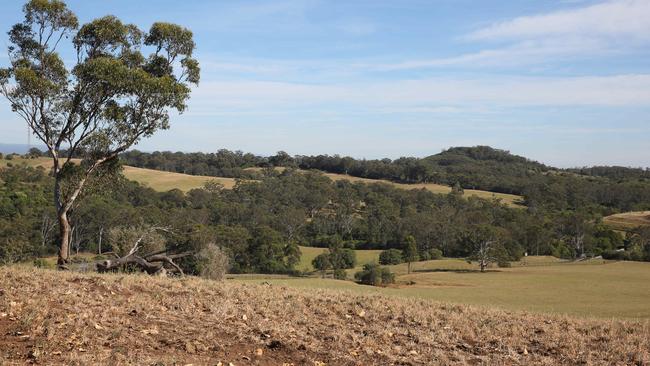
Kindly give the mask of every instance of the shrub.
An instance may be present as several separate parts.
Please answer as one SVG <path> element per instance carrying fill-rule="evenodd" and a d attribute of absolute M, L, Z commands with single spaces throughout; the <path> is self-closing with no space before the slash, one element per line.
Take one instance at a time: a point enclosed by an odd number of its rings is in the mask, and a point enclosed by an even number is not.
<path fill-rule="evenodd" d="M 442 259 L 443 255 L 443 253 L 440 249 L 436 248 L 433 248 L 428 251 L 429 256 L 431 260 L 437 260 Z"/>
<path fill-rule="evenodd" d="M 44 259 L 42 258 L 36 258 L 38 259 L 34 259 L 33 264 L 35 267 L 40 268 L 54 268 L 54 265 L 53 265 Z"/>
<path fill-rule="evenodd" d="M 356 252 L 351 249 L 343 249 L 336 247 L 330 247 L 329 252 L 329 259 L 331 263 L 331 267 L 334 269 L 350 269 L 355 267 L 356 263 Z"/>
<path fill-rule="evenodd" d="M 197 269 L 201 277 L 209 279 L 218 280 L 223 279 L 229 267 L 229 257 L 221 248 L 211 242 L 205 246 L 197 255 Z"/>
<path fill-rule="evenodd" d="M 381 252 L 379 258 L 379 263 L 383 265 L 393 265 L 403 263 L 403 258 L 402 251 L 398 249 L 389 249 Z"/>
<path fill-rule="evenodd" d="M 611 250 L 607 250 L 602 252 L 602 255 L 603 259 L 612 260 L 630 260 L 630 256 L 628 252 L 624 251 Z"/>
<path fill-rule="evenodd" d="M 497 262 L 498 267 L 503 268 L 511 268 L 512 266 L 511 262 L 505 260 L 501 260 Z"/>
<path fill-rule="evenodd" d="M 387 268 L 374 263 L 364 265 L 363 270 L 356 273 L 355 278 L 359 283 L 376 286 L 384 286 L 395 282 L 394 274 Z"/>
<path fill-rule="evenodd" d="M 347 278 L 347 273 L 345 270 L 341 269 L 336 269 L 333 274 L 334 278 L 340 280 L 346 280 Z"/>

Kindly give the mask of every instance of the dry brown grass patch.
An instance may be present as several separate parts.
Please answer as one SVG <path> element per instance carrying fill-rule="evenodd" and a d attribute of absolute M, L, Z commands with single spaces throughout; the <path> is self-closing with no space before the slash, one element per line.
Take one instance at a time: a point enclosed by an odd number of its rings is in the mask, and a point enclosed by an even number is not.
<path fill-rule="evenodd" d="M 480 309 L 413 299 L 399 299 L 327 290 L 308 289 L 300 290 L 277 286 L 208 281 L 195 278 L 164 279 L 141 276 L 64 273 L 13 266 L 0 269 L 0 330 L 4 336 L 18 332 L 29 336 L 25 347 L 0 348 L 0 359 L 7 364 L 22 364 L 29 361 L 45 364 L 212 364 L 232 362 L 236 365 L 281 365 L 288 362 L 297 365 L 313 365 L 320 362 L 330 365 L 377 365 L 482 364 L 643 364 L 650 361 L 650 324 L 646 322 L 580 320 L 564 317 Z"/>

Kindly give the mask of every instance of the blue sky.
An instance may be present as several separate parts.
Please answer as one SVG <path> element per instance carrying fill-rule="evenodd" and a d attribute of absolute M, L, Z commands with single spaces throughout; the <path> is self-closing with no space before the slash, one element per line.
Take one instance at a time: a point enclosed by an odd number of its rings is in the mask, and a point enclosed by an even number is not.
<path fill-rule="evenodd" d="M 219 147 L 268 155 L 282 149 L 291 154 L 339 154 L 370 158 L 431 155 L 451 146 L 489 145 L 560 167 L 604 164 L 650 167 L 650 0 L 581 1 L 577 0 L 481 0 L 375 0 L 207 1 L 131 0 L 93 1 L 69 0 L 68 5 L 84 22 L 109 13 L 147 29 L 154 20 L 173 21 L 194 30 L 198 58 L 203 69 L 201 85 L 195 90 L 187 112 L 172 118 L 172 128 L 138 144 L 140 150 L 216 151 Z M 0 143 L 25 143 L 27 127 L 0 101 Z M 5 30 L 21 19 L 22 1 L 3 1 L 0 29 Z M 3 48 L 7 42 L 4 30 L 0 38 Z M 0 54 L 0 65 L 8 60 Z"/>

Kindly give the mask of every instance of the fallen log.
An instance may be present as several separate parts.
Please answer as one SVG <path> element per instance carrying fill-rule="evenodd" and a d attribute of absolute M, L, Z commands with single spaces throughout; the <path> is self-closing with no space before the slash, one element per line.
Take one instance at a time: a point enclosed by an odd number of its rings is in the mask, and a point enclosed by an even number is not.
<path fill-rule="evenodd" d="M 136 242 L 129 253 L 119 258 L 117 254 L 115 259 L 107 259 L 96 263 L 96 268 L 98 272 L 106 272 L 115 270 L 129 265 L 133 265 L 139 267 L 143 271 L 151 275 L 165 275 L 168 273 L 177 273 L 184 276 L 183 270 L 174 262 L 174 259 L 182 258 L 194 254 L 191 252 L 187 252 L 175 254 L 168 254 L 166 250 L 159 251 L 145 255 L 138 255 L 140 244 L 144 236 L 143 234 Z"/>

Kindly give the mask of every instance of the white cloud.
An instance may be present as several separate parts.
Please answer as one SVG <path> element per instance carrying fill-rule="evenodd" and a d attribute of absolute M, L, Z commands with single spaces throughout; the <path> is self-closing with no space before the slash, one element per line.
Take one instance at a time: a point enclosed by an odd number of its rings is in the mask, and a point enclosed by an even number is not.
<path fill-rule="evenodd" d="M 386 71 L 457 66 L 478 67 L 506 67 L 541 64 L 582 58 L 618 55 L 628 55 L 636 52 L 647 53 L 650 42 L 650 0 L 615 0 L 579 8 L 538 15 L 524 16 L 493 24 L 470 33 L 461 39 L 477 42 L 484 47 L 486 42 L 497 41 L 501 46 L 484 49 L 452 57 L 405 61 L 396 63 L 365 66 L 378 71 Z"/>
<path fill-rule="evenodd" d="M 204 115 L 221 110 L 267 113 L 271 114 L 284 113 L 322 113 L 334 105 L 339 113 L 346 114 L 351 110 L 369 112 L 380 112 L 384 110 L 421 108 L 425 106 L 440 106 L 453 105 L 457 110 L 470 107 L 474 108 L 484 106 L 501 107 L 554 106 L 594 106 L 609 107 L 650 106 L 650 74 L 554 78 L 527 78 L 498 76 L 481 79 L 456 79 L 442 78 L 328 85 L 279 82 L 245 81 L 208 82 L 201 85 L 193 95 L 189 112 Z M 442 111 L 433 109 L 431 113 Z"/>
<path fill-rule="evenodd" d="M 526 16 L 495 24 L 469 34 L 467 38 L 474 40 L 494 40 L 542 38 L 564 36 L 582 36 L 587 38 L 604 37 L 628 37 L 639 40 L 650 40 L 650 0 L 619 0 L 606 2 L 586 7 L 570 10 L 560 11 L 542 15 Z"/>
<path fill-rule="evenodd" d="M 544 40 L 529 40 L 516 43 L 502 48 L 488 49 L 453 57 L 406 61 L 397 63 L 373 65 L 362 65 L 366 68 L 381 71 L 389 71 L 427 68 L 437 68 L 455 66 L 488 67 L 508 67 L 544 63 L 550 60 L 566 59 L 583 55 L 589 53 L 595 53 L 614 52 L 614 50 L 609 50 L 606 44 L 597 40 L 573 38 L 574 39 L 565 39 L 561 42 Z"/>

